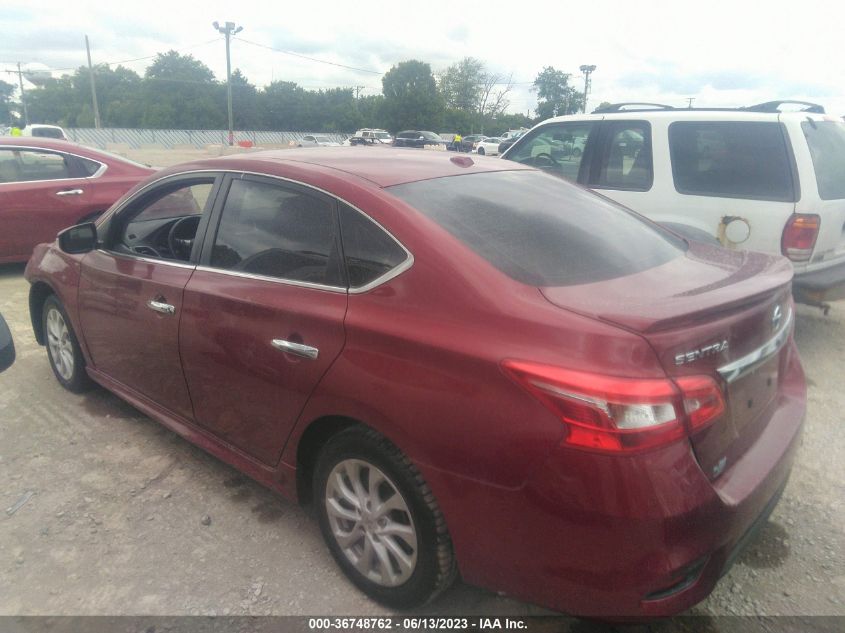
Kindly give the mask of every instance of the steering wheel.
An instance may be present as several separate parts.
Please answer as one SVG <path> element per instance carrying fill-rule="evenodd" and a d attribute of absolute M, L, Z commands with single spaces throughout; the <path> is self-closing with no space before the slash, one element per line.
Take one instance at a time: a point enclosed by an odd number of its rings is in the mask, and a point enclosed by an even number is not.
<path fill-rule="evenodd" d="M 186 260 L 190 259 L 196 233 L 200 219 L 200 215 L 192 215 L 181 218 L 174 223 L 171 227 L 167 237 L 168 246 L 173 256 L 177 258 Z"/>
<path fill-rule="evenodd" d="M 538 154 L 534 157 L 532 161 L 532 165 L 539 168 L 558 167 L 561 165 L 548 153 L 543 152 Z"/>

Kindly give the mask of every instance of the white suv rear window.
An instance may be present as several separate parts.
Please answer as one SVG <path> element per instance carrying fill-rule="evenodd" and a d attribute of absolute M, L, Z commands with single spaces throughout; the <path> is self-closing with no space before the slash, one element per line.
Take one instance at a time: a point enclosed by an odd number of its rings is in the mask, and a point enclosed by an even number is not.
<path fill-rule="evenodd" d="M 672 123 L 669 128 L 669 142 L 675 188 L 681 194 L 794 202 L 796 199 L 791 156 L 788 151 L 782 124 L 777 122 L 693 121 Z"/>

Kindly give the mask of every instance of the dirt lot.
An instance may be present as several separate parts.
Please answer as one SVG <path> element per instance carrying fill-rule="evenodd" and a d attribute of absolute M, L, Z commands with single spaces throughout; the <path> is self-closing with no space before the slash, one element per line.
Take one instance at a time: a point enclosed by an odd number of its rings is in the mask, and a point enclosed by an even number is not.
<path fill-rule="evenodd" d="M 62 390 L 51 373 L 44 349 L 35 344 L 29 323 L 23 266 L 0 266 L 0 311 L 9 322 L 18 350 L 18 362 L 0 378 L 0 615 L 78 615 L 381 614 L 390 612 L 365 598 L 344 579 L 322 544 L 317 525 L 306 512 L 280 499 L 189 444 L 101 389 L 78 397 Z M 797 464 L 783 498 L 767 526 L 709 598 L 693 610 L 693 614 L 845 615 L 845 435 L 842 425 L 845 397 L 842 380 L 845 363 L 845 302 L 838 303 L 827 318 L 817 310 L 799 307 L 796 335 L 809 381 L 809 412 Z M 547 611 L 460 584 L 424 612 L 443 614 L 531 615 Z M 189 152 L 167 155 L 168 163 L 205 153 Z M 29 500 L 12 515 L 5 511 L 30 493 Z"/>

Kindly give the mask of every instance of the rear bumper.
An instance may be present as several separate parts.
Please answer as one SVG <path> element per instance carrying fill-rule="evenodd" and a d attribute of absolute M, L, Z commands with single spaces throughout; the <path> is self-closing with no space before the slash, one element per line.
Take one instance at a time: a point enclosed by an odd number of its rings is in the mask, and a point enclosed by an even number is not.
<path fill-rule="evenodd" d="M 438 496 L 452 534 L 462 576 L 468 582 L 574 615 L 625 620 L 669 616 L 688 609 L 706 597 L 773 510 L 788 479 L 798 445 L 806 406 L 804 376 L 792 341 L 791 357 L 774 413 L 760 438 L 715 481 L 710 481 L 699 466 L 688 443 L 683 441 L 659 451 L 621 458 L 558 448 L 518 490 L 493 489 L 477 481 L 440 479 L 435 489 L 448 486 L 452 494 Z"/>
<path fill-rule="evenodd" d="M 796 274 L 793 280 L 793 293 L 798 301 L 806 303 L 819 303 L 825 301 L 833 301 L 845 299 L 845 262 L 837 264 L 820 270 Z"/>

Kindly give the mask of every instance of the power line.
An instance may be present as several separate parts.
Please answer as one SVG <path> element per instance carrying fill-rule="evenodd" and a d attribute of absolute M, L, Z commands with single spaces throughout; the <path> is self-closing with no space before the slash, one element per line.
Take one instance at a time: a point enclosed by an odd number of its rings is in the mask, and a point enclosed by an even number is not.
<path fill-rule="evenodd" d="M 235 38 L 239 41 L 276 52 L 304 59 L 315 62 L 342 68 L 355 71 L 377 75 L 384 75 L 382 72 L 369 69 L 360 68 L 316 58 L 276 48 L 241 38 Z"/>

